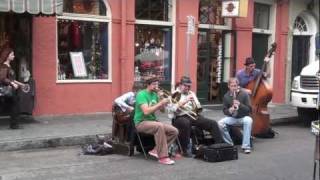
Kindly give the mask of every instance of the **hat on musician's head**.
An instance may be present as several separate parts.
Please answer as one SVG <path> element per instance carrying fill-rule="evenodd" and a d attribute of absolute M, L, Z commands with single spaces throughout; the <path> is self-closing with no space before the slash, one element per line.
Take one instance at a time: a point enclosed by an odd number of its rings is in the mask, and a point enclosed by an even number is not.
<path fill-rule="evenodd" d="M 180 80 L 180 84 L 186 85 L 190 86 L 192 83 L 191 79 L 189 78 L 191 77 L 186 76 L 182 76 Z"/>
<path fill-rule="evenodd" d="M 253 58 L 251 57 L 247 57 L 244 64 L 246 66 L 253 64 L 255 64 L 255 62 Z"/>
<path fill-rule="evenodd" d="M 158 77 L 154 75 L 147 77 L 145 80 L 146 85 L 150 85 L 151 83 L 159 81 Z"/>

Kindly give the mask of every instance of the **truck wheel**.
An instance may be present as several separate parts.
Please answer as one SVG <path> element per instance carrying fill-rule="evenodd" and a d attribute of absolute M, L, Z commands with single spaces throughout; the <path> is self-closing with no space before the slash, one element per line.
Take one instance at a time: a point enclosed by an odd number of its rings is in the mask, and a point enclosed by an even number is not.
<path fill-rule="evenodd" d="M 299 120 L 302 120 L 304 124 L 304 125 L 309 127 L 311 125 L 311 121 L 317 120 L 318 118 L 318 113 L 316 109 L 302 108 L 297 108 L 298 116 Z"/>

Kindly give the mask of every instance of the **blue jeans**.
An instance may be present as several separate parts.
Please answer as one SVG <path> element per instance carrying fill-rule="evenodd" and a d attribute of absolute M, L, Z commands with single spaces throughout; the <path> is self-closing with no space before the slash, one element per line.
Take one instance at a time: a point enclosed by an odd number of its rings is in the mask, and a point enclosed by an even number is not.
<path fill-rule="evenodd" d="M 227 125 L 243 125 L 243 133 L 242 148 L 245 149 L 250 149 L 251 147 L 250 141 L 252 125 L 253 120 L 252 119 L 250 116 L 246 116 L 242 118 L 225 117 L 218 122 L 224 141 L 232 145 L 233 145 L 233 142 L 228 130 Z"/>

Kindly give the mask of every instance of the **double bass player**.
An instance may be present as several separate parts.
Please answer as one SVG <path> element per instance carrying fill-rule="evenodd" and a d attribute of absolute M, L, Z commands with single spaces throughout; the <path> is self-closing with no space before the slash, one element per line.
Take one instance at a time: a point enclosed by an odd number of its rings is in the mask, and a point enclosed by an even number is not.
<path fill-rule="evenodd" d="M 239 70 L 236 75 L 236 76 L 239 81 L 239 83 L 240 87 L 245 88 L 249 95 L 250 94 L 252 93 L 250 89 L 246 89 L 246 88 L 249 83 L 257 78 L 261 71 L 260 69 L 256 68 L 256 64 L 253 58 L 251 57 L 247 57 L 244 64 L 245 66 L 244 68 Z M 266 70 L 267 68 L 266 72 L 263 72 L 263 76 L 266 78 L 268 77 L 270 73 L 269 72 L 270 70 L 269 65 L 270 59 L 269 57 L 265 57 L 264 61 L 267 65 Z"/>
<path fill-rule="evenodd" d="M 276 43 L 273 43 L 267 53 L 264 59 L 264 62 L 261 69 L 262 70 L 255 68 L 255 63 L 252 57 L 246 58 L 245 64 L 245 68 L 239 71 L 236 76 L 239 81 L 239 85 L 247 91 L 250 96 L 251 106 L 252 109 L 251 116 L 253 120 L 253 127 L 252 134 L 258 137 L 264 137 L 268 138 L 274 136 L 274 133 L 270 126 L 270 117 L 267 106 L 270 101 L 271 101 L 272 97 L 272 88 L 266 78 L 268 77 L 270 73 L 269 63 L 271 58 L 273 54 L 276 49 Z"/>

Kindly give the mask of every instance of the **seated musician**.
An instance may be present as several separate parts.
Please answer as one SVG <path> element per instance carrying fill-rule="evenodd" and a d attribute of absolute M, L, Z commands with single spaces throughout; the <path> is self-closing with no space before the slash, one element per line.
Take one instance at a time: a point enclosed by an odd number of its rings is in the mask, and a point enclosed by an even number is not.
<path fill-rule="evenodd" d="M 245 66 L 244 68 L 239 70 L 236 75 L 236 76 L 239 81 L 239 83 L 240 87 L 245 88 L 246 88 L 249 83 L 257 78 L 261 71 L 261 70 L 256 68 L 256 65 L 254 59 L 251 57 L 247 57 L 244 64 Z M 265 57 L 264 61 L 265 61 L 267 66 L 266 68 L 266 72 L 262 73 L 264 77 L 268 77 L 270 74 L 270 69 L 268 64 L 270 64 L 267 62 L 270 62 L 270 58 L 269 57 Z M 246 90 L 249 95 L 251 94 L 251 90 L 247 89 L 243 89 Z"/>
<path fill-rule="evenodd" d="M 191 130 L 191 126 L 195 126 L 202 130 L 206 130 L 210 132 L 214 139 L 215 143 L 222 143 L 223 141 L 222 137 L 220 133 L 219 127 L 216 121 L 206 118 L 198 114 L 197 110 L 202 109 L 199 101 L 195 93 L 190 90 L 191 86 L 191 81 L 189 77 L 183 76 L 180 81 L 179 85 L 175 91 L 173 96 L 179 94 L 180 98 L 176 98 L 177 102 L 176 106 L 173 108 L 176 116 L 173 121 L 173 125 L 179 130 L 179 138 L 182 148 L 183 155 L 186 157 L 191 157 L 192 155 L 190 151 L 191 150 L 187 150 L 190 142 Z"/>
<path fill-rule="evenodd" d="M 159 99 L 156 91 L 158 90 L 159 80 L 155 77 L 151 77 L 146 80 L 146 89 L 139 91 L 136 96 L 135 113 L 134 117 L 134 121 L 137 131 L 140 132 L 154 135 L 155 143 L 156 144 L 153 150 L 149 151 L 150 155 L 158 158 L 158 162 L 162 164 L 170 165 L 176 163 L 171 159 L 169 158 L 168 153 L 168 148 L 176 139 L 178 134 L 178 130 L 174 127 L 172 125 L 168 124 L 158 121 L 157 116 L 156 118 L 155 112 L 164 108 L 168 104 L 169 100 L 165 98 L 159 101 Z"/>
<path fill-rule="evenodd" d="M 251 138 L 252 119 L 249 115 L 251 111 L 250 99 L 248 94 L 244 89 L 239 88 L 239 82 L 237 78 L 230 78 L 228 82 L 228 86 L 229 90 L 224 96 L 223 101 L 223 112 L 227 117 L 223 118 L 218 122 L 222 132 L 224 140 L 233 146 L 233 142 L 230 136 L 227 125 L 234 125 L 243 124 L 243 135 L 242 148 L 245 154 L 249 154 L 251 151 L 250 136 Z"/>
<path fill-rule="evenodd" d="M 127 112 L 129 113 L 134 112 L 135 97 L 137 92 L 141 89 L 142 89 L 142 84 L 141 86 L 140 82 L 134 82 L 132 89 L 132 91 L 125 93 L 122 95 L 118 97 L 114 100 L 115 105 L 117 105 L 119 109 L 120 108 L 122 112 Z"/>
<path fill-rule="evenodd" d="M 134 82 L 133 86 L 132 87 L 132 91 L 128 92 L 125 93 L 118 97 L 114 100 L 114 109 L 115 113 L 119 113 L 120 114 L 116 117 L 125 116 L 126 116 L 130 114 L 129 120 L 130 121 L 126 123 L 127 131 L 126 130 L 127 136 L 126 135 L 128 141 L 129 140 L 131 139 L 132 120 L 134 115 L 134 113 L 135 97 L 137 92 L 142 89 L 142 84 L 139 82 Z M 118 126 L 115 125 L 113 128 L 113 137 L 114 137 L 118 130 Z"/>

